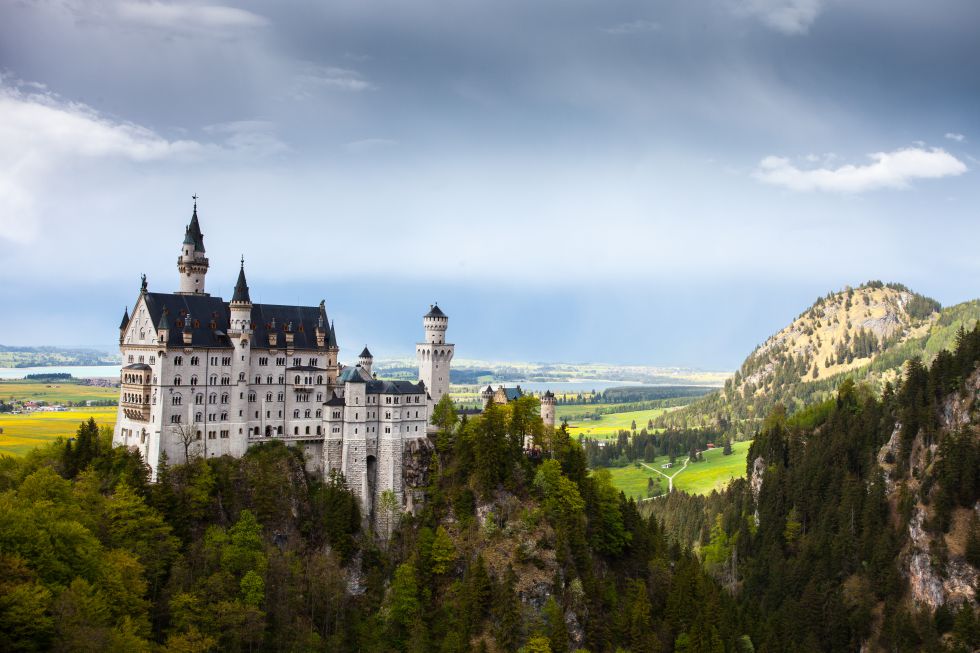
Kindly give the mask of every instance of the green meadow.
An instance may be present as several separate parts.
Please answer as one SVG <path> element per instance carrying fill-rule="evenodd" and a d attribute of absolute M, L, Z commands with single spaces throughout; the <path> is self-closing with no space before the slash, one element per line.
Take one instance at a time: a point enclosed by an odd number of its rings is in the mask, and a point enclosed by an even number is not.
<path fill-rule="evenodd" d="M 63 382 L 18 381 L 0 381 L 0 400 L 8 403 L 27 400 L 42 401 L 52 404 L 58 404 L 66 402 L 81 403 L 91 400 L 118 400 L 120 389 L 85 385 Z"/>
<path fill-rule="evenodd" d="M 683 460 L 679 458 L 673 469 L 662 470 L 661 466 L 668 458 L 660 457 L 648 465 L 669 474 L 676 474 L 673 478 L 674 488 L 693 494 L 707 494 L 714 490 L 722 490 L 731 479 L 742 478 L 746 475 L 746 459 L 751 441 L 733 443 L 733 455 L 724 456 L 721 448 L 711 449 L 703 452 L 704 462 L 688 463 L 687 467 L 682 469 Z M 665 491 L 667 487 L 667 479 L 641 465 L 632 464 L 625 467 L 615 468 L 608 468 L 615 486 L 629 496 L 637 498 L 646 498 L 648 478 L 652 477 L 663 482 L 661 486 Z"/>
<path fill-rule="evenodd" d="M 0 453 L 21 456 L 36 447 L 46 444 L 60 437 L 70 437 L 75 433 L 80 423 L 93 417 L 99 425 L 114 426 L 117 412 L 117 407 L 91 407 L 89 408 L 78 408 L 63 412 L 37 412 L 18 414 L 0 414 Z"/>

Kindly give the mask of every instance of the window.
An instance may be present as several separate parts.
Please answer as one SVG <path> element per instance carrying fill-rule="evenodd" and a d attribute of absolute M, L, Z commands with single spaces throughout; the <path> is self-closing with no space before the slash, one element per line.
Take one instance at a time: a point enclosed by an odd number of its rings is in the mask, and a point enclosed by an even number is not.
<path fill-rule="evenodd" d="M 196 414 L 195 412 L 195 422 L 201 422 L 203 419 L 203 415 L 201 412 L 197 412 Z"/>
<path fill-rule="evenodd" d="M 297 409 L 295 409 L 293 413 L 293 418 L 299 418 L 300 416 L 300 411 Z"/>
<path fill-rule="evenodd" d="M 239 380 L 240 382 L 244 382 L 246 379 L 246 375 L 244 371 L 239 373 Z"/>
<path fill-rule="evenodd" d="M 195 404 L 198 405 L 202 405 L 204 402 L 204 395 L 201 393 L 197 393 L 195 396 Z"/>
<path fill-rule="evenodd" d="M 230 366 L 231 364 L 231 357 L 229 356 L 227 357 L 222 357 L 222 365 L 225 366 Z"/>
<path fill-rule="evenodd" d="M 297 426 L 295 427 L 294 428 L 294 435 L 299 435 L 299 427 Z"/>
<path fill-rule="evenodd" d="M 318 385 L 322 385 L 323 383 L 323 376 L 318 374 L 316 382 Z"/>
<path fill-rule="evenodd" d="M 277 397 L 277 401 L 282 402 L 284 399 L 284 393 L 279 392 Z"/>
<path fill-rule="evenodd" d="M 270 385 L 273 383 L 273 378 L 270 374 L 268 377 L 267 375 L 267 384 L 271 384 Z"/>
<path fill-rule="evenodd" d="M 198 441 L 200 441 L 202 437 L 202 433 L 199 429 L 197 432 L 196 430 L 196 435 L 195 439 Z"/>
<path fill-rule="evenodd" d="M 209 396 L 208 401 L 209 404 L 213 404 L 217 403 L 217 394 L 212 392 Z"/>
<path fill-rule="evenodd" d="M 312 367 L 317 367 L 318 365 L 318 358 L 310 358 L 309 361 L 309 365 Z"/>
<path fill-rule="evenodd" d="M 293 359 L 293 366 L 296 367 L 300 367 L 302 364 L 302 359 L 297 357 Z"/>
<path fill-rule="evenodd" d="M 216 435 L 216 432 L 214 431 L 209 431 L 208 434 L 208 439 L 215 439 Z"/>
<path fill-rule="evenodd" d="M 198 383 L 198 377 L 195 375 L 193 375 L 190 380 L 190 385 L 195 387 Z"/>
<path fill-rule="evenodd" d="M 216 356 L 212 356 L 210 360 L 210 364 L 213 366 L 217 366 L 218 364 L 218 357 Z"/>
<path fill-rule="evenodd" d="M 154 363 L 155 365 L 156 360 L 155 356 L 150 356 L 149 359 L 149 364 L 153 365 Z"/>
<path fill-rule="evenodd" d="M 259 360 L 259 365 L 262 366 L 267 366 L 268 364 L 268 357 L 260 357 Z"/>
<path fill-rule="evenodd" d="M 311 427 L 307 426 L 305 428 L 305 434 L 308 435 L 310 434 L 310 428 Z"/>
<path fill-rule="evenodd" d="M 220 415 L 220 420 L 223 421 L 227 421 L 228 417 L 228 413 L 226 412 L 222 412 Z"/>
<path fill-rule="evenodd" d="M 221 379 L 221 385 L 230 385 L 230 377 L 224 375 Z"/>
<path fill-rule="evenodd" d="M 306 409 L 304 412 L 304 417 L 306 418 L 310 418 L 311 416 L 311 411 L 310 409 Z"/>
<path fill-rule="evenodd" d="M 261 383 L 261 377 L 260 375 L 256 375 L 255 379 L 255 383 L 256 385 L 260 385 Z"/>
<path fill-rule="evenodd" d="M 180 376 L 176 376 L 174 379 L 173 385 L 177 386 L 181 386 L 182 381 Z"/>
<path fill-rule="evenodd" d="M 316 397 L 316 401 L 318 402 L 322 402 L 323 398 L 323 397 L 322 393 L 317 393 Z"/>
<path fill-rule="evenodd" d="M 316 428 L 316 435 L 322 435 L 322 430 L 321 426 L 318 425 Z"/>
<path fill-rule="evenodd" d="M 217 385 L 218 381 L 218 379 L 217 375 L 211 375 L 209 383 L 212 385 Z"/>
<path fill-rule="evenodd" d="M 177 366 L 181 366 L 183 361 L 183 357 L 178 355 L 174 357 L 174 365 Z"/>
<path fill-rule="evenodd" d="M 221 403 L 226 405 L 229 401 L 229 396 L 226 392 L 221 395 Z"/>
<path fill-rule="evenodd" d="M 182 401 L 182 397 L 180 394 L 176 394 L 171 397 L 173 407 L 174 406 L 176 406 L 181 405 Z"/>
<path fill-rule="evenodd" d="M 284 375 L 280 375 L 278 378 L 278 383 L 280 384 L 284 384 L 285 382 L 285 377 Z"/>
<path fill-rule="evenodd" d="M 175 415 L 171 415 L 170 422 L 176 424 L 180 424 L 181 422 L 181 417 L 183 417 L 179 414 L 173 414 Z"/>
<path fill-rule="evenodd" d="M 229 438 L 229 430 L 221 430 L 220 433 L 220 437 L 223 438 Z"/>
<path fill-rule="evenodd" d="M 197 366 L 200 364 L 200 360 L 198 356 L 192 356 L 190 360 L 190 365 L 193 366 Z"/>
<path fill-rule="evenodd" d="M 301 377 L 298 375 L 297 374 L 294 378 L 294 384 L 299 385 L 300 383 Z"/>
<path fill-rule="evenodd" d="M 315 417 L 317 418 L 321 418 L 322 416 L 322 410 L 319 409 L 315 411 Z"/>
<path fill-rule="evenodd" d="M 248 399 L 249 403 L 254 403 L 256 400 L 256 395 L 254 392 L 250 392 L 248 396 Z"/>
<path fill-rule="evenodd" d="M 271 402 L 273 396 L 271 392 L 270 392 L 266 394 L 266 400 L 267 402 Z"/>
<path fill-rule="evenodd" d="M 285 357 L 280 357 L 276 359 L 276 366 L 284 366 L 286 361 Z"/>
<path fill-rule="evenodd" d="M 133 363 L 134 361 L 134 357 L 131 353 L 128 357 L 128 361 L 129 363 Z"/>

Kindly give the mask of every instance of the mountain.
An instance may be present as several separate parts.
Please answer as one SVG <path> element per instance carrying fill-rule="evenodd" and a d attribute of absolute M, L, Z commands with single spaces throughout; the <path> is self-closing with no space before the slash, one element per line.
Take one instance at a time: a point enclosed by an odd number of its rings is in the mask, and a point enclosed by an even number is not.
<path fill-rule="evenodd" d="M 100 350 L 87 348 L 73 348 L 42 346 L 32 347 L 21 347 L 0 345 L 0 368 L 16 368 L 50 366 L 76 366 L 109 365 L 119 363 L 119 358 L 118 354 Z"/>
<path fill-rule="evenodd" d="M 779 406 L 766 417 L 751 446 L 747 463 L 748 478 L 732 482 L 725 491 L 705 497 L 674 492 L 663 501 L 648 502 L 647 507 L 679 545 L 695 548 L 706 570 L 738 597 L 756 651 L 980 651 L 980 623 L 977 610 L 980 579 L 980 325 L 959 337 L 953 351 L 941 351 L 930 366 L 911 360 L 897 388 L 877 398 L 846 379 L 832 398 L 788 416 Z"/>
<path fill-rule="evenodd" d="M 685 408 L 663 416 L 658 425 L 687 426 L 713 422 L 729 423 L 748 422 L 742 426 L 748 431 L 777 404 L 781 403 L 792 413 L 807 405 L 826 399 L 845 378 L 863 381 L 879 392 L 888 381 L 894 385 L 906 360 L 918 356 L 928 363 L 941 351 L 952 348 L 960 328 L 971 329 L 980 318 L 980 299 L 944 308 L 935 300 L 912 291 L 900 284 L 871 281 L 856 288 L 849 287 L 819 298 L 787 326 L 769 338 L 752 352 L 719 392 L 713 393 Z"/>

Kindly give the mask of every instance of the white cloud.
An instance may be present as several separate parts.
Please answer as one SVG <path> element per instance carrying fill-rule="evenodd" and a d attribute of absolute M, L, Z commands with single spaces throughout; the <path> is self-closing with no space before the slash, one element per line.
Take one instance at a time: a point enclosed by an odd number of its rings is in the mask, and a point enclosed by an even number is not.
<path fill-rule="evenodd" d="M 750 15 L 759 19 L 770 28 L 788 35 L 802 34 L 806 33 L 823 8 L 824 0 L 738 0 L 736 7 L 737 12 Z"/>
<path fill-rule="evenodd" d="M 64 165 L 82 159 L 126 159 L 137 163 L 178 157 L 195 156 L 207 148 L 201 144 L 187 140 L 168 140 L 142 126 L 106 118 L 84 104 L 66 102 L 54 95 L 22 90 L 30 85 L 13 83 L 0 77 L 0 236 L 19 242 L 29 242 L 37 234 L 36 199 L 47 179 Z"/>
<path fill-rule="evenodd" d="M 967 165 L 941 148 L 906 148 L 888 152 L 879 152 L 868 155 L 872 162 L 866 165 L 847 164 L 836 168 L 799 168 L 786 158 L 770 156 L 763 159 L 754 173 L 755 177 L 763 182 L 797 191 L 824 191 L 846 193 L 855 193 L 884 188 L 906 188 L 913 179 L 931 179 L 959 175 L 967 171 Z"/>
<path fill-rule="evenodd" d="M 308 99 L 322 89 L 358 92 L 374 89 L 374 85 L 364 79 L 357 71 L 345 68 L 310 64 L 306 64 L 295 77 L 292 92 L 292 97 L 297 100 Z"/>
<path fill-rule="evenodd" d="M 216 5 L 198 5 L 151 1 L 147 2 L 133 1 L 120 2 L 117 9 L 118 15 L 125 21 L 149 27 L 188 32 L 207 30 L 228 30 L 258 28 L 269 24 L 266 18 L 239 8 Z"/>
<path fill-rule="evenodd" d="M 966 136 L 961 133 L 948 132 L 945 134 L 945 138 L 951 140 L 958 142 L 963 142 L 966 140 Z"/>
<path fill-rule="evenodd" d="M 276 125 L 270 121 L 254 120 L 241 120 L 211 125 L 204 128 L 205 133 L 223 136 L 225 149 L 240 155 L 252 157 L 261 157 L 274 155 L 290 151 L 290 147 L 276 136 Z"/>
<path fill-rule="evenodd" d="M 397 144 L 395 140 L 380 138 L 368 138 L 344 144 L 344 148 L 351 153 L 359 154 L 380 149 L 388 148 Z"/>
<path fill-rule="evenodd" d="M 622 23 L 611 27 L 601 28 L 605 33 L 616 35 L 627 35 L 631 34 L 655 32 L 660 30 L 661 26 L 658 22 L 639 19 L 632 21 Z"/>

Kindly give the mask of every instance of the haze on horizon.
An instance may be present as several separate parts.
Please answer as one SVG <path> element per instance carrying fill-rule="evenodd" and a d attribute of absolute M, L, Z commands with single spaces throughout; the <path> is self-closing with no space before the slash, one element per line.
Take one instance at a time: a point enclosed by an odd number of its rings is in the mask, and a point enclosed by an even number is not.
<path fill-rule="evenodd" d="M 461 1 L 211 2 L 149 0 L 37 0 L 0 6 L 0 343 L 112 346 L 123 307 L 134 303 L 143 271 L 155 291 L 176 289 L 175 261 L 194 193 L 200 194 L 200 216 L 211 263 L 208 291 L 228 298 L 243 254 L 254 300 L 279 303 L 327 303 L 346 361 L 367 342 L 378 357 L 411 355 L 427 305 L 437 300 L 450 316 L 450 337 L 462 359 L 584 361 L 734 369 L 751 349 L 826 292 L 872 279 L 899 281 L 948 305 L 977 297 L 980 187 L 977 183 L 980 81 L 971 68 L 980 58 L 980 4 L 970 1 L 710 0 L 706 3 Z"/>

